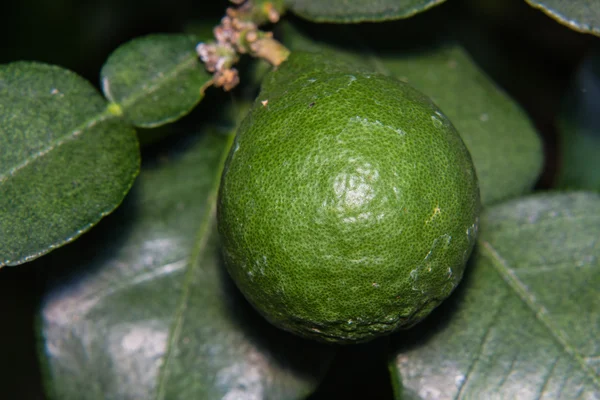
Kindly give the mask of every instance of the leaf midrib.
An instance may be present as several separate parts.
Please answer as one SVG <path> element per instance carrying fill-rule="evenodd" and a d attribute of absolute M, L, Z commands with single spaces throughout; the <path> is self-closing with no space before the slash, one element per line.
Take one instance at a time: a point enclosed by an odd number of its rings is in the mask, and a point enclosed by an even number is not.
<path fill-rule="evenodd" d="M 61 136 L 56 140 L 51 142 L 43 149 L 38 151 L 31 156 L 26 158 L 23 162 L 11 168 L 7 171 L 0 174 L 0 184 L 4 183 L 10 177 L 15 175 L 16 173 L 47 154 L 63 145 L 71 140 L 73 140 L 82 135 L 85 131 L 90 129 L 96 125 L 111 118 L 116 118 L 117 116 L 110 111 L 108 107 L 105 110 L 94 117 L 87 120 L 68 132 L 67 134 Z"/>
<path fill-rule="evenodd" d="M 174 356 L 174 348 L 180 337 L 184 319 L 185 312 L 187 308 L 192 284 L 195 271 L 198 266 L 200 258 L 205 250 L 215 218 L 216 203 L 221 173 L 235 135 L 231 133 L 229 134 L 219 161 L 217 172 L 213 178 L 213 184 L 208 194 L 204 214 L 195 240 L 195 244 L 190 255 L 184 278 L 181 295 L 174 320 L 167 343 L 166 354 L 158 377 L 158 381 L 155 399 L 160 400 L 165 398 L 166 386 L 169 378 L 170 372 L 169 368 Z"/>
<path fill-rule="evenodd" d="M 507 285 L 532 312 L 537 320 L 548 330 L 551 336 L 563 349 L 568 354 L 578 363 L 598 389 L 600 389 L 600 377 L 596 376 L 595 372 L 589 367 L 585 361 L 585 356 L 581 354 L 569 343 L 568 336 L 565 332 L 555 326 L 548 312 L 543 307 L 538 305 L 533 296 L 529 294 L 526 287 L 515 274 L 513 269 L 511 269 L 507 261 L 503 259 L 493 246 L 487 241 L 479 239 L 479 245 L 485 255 L 492 261 L 491 264 Z"/>
<path fill-rule="evenodd" d="M 161 76 L 151 80 L 152 84 L 145 88 L 139 85 L 133 90 L 129 96 L 125 96 L 119 101 L 115 98 L 111 92 L 111 78 L 105 76 L 103 84 L 105 96 L 109 99 L 110 102 L 117 104 L 124 109 L 131 107 L 137 103 L 137 102 L 160 89 L 167 83 L 178 77 L 181 72 L 190 69 L 191 64 L 195 64 L 199 62 L 193 54 L 190 54 L 173 68 L 166 72 Z"/>

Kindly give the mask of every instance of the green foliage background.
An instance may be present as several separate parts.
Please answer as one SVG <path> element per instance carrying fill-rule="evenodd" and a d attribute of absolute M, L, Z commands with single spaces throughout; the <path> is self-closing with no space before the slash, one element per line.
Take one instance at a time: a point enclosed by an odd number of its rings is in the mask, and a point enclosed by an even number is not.
<path fill-rule="evenodd" d="M 86 2 L 74 0 L 26 0 L 15 2 L 7 2 L 0 7 L 4 22 L 0 26 L 3 48 L 0 54 L 0 64 L 20 60 L 33 60 L 57 65 L 75 71 L 100 89 L 100 70 L 110 54 L 120 45 L 138 36 L 153 33 L 180 33 L 200 21 L 210 19 L 213 26 L 222 14 L 227 2 L 209 2 L 202 6 L 196 1 L 178 1 L 176 7 L 172 1 L 152 0 L 140 5 L 139 1 L 97 0 Z M 0 268 L 0 302 L 4 304 L 0 328 L 0 399 L 44 399 L 34 334 L 35 317 L 46 275 L 40 265 L 46 261 L 42 258 L 16 268 Z M 218 101 L 206 101 L 201 112 L 212 114 Z"/>
<path fill-rule="evenodd" d="M 527 5 L 523 0 L 449 0 L 424 14 L 405 21 L 383 23 L 378 29 L 383 48 L 389 43 L 405 42 L 408 49 L 420 39 L 450 29 L 445 22 L 450 19 L 456 22 L 451 29 L 457 30 L 474 62 L 517 100 L 529 115 L 543 139 L 546 161 L 542 175 L 536 187 L 541 189 L 552 187 L 559 164 L 557 115 L 570 82 L 588 51 L 599 46 L 599 38 L 574 32 Z M 20 59 L 41 61 L 72 69 L 100 88 L 99 72 L 109 54 L 126 41 L 148 33 L 195 32 L 201 21 L 217 21 L 228 2 L 212 2 L 151 0 L 140 6 L 138 1 L 96 0 L 83 3 L 75 0 L 26 0 L 3 5 L 1 35 L 4 46 L 0 56 L 0 64 Z M 16 268 L 0 268 L 0 302 L 3 306 L 0 332 L 0 397 L 8 399 L 44 399 L 34 337 L 35 315 L 46 278 L 45 258 Z M 373 343 L 344 349 L 333 365 L 329 374 L 314 399 L 347 398 L 391 399 L 392 394 L 387 372 L 383 367 L 385 361 L 377 350 L 381 343 Z M 209 90 L 207 97 L 193 114 L 182 121 L 184 125 L 195 118 L 217 115 L 219 106 L 230 98 L 216 90 Z M 386 24 L 402 24 L 413 34 L 421 23 L 419 37 L 386 37 Z M 144 149 L 142 156 L 150 158 L 157 155 L 158 148 L 150 146 Z M 315 27 L 290 15 L 288 19 L 311 29 Z M 316 29 L 332 29 L 327 24 Z"/>

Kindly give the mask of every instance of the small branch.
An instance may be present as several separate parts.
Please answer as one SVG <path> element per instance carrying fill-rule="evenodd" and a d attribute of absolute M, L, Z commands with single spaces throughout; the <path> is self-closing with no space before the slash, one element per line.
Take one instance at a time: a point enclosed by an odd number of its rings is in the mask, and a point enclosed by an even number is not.
<path fill-rule="evenodd" d="M 287 59 L 290 53 L 288 49 L 272 37 L 272 33 L 258 32 L 260 33 L 252 32 L 248 32 L 245 37 L 248 49 L 250 54 L 255 57 L 264 59 L 274 66 L 277 66 Z"/>
<path fill-rule="evenodd" d="M 258 29 L 259 25 L 267 23 L 276 23 L 280 18 L 283 8 L 282 0 L 269 1 L 265 0 L 229 0 L 239 7 L 228 7 L 221 23 L 213 29 L 216 42 L 198 43 L 196 50 L 200 58 L 208 71 L 213 73 L 213 79 L 214 85 L 228 91 L 234 88 L 239 82 L 238 71 L 232 66 L 239 61 L 239 55 L 247 53 L 254 57 L 261 58 L 278 67 L 291 53 L 281 43 L 274 39 L 271 32 L 265 32 Z"/>

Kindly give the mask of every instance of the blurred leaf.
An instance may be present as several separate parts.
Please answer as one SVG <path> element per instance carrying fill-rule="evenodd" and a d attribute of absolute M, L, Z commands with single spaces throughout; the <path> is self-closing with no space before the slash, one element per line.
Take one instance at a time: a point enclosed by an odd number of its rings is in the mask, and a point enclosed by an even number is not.
<path fill-rule="evenodd" d="M 70 71 L 54 66 L 29 62 L 15 62 L 0 67 L 0 265 L 16 265 L 31 260 L 75 239 L 118 206 L 130 188 L 138 172 L 139 164 L 139 151 L 135 131 L 107 108 L 107 103 L 87 81 Z"/>
<path fill-rule="evenodd" d="M 67 277 L 55 276 L 56 283 L 45 299 L 41 313 L 41 334 L 47 391 L 50 398 L 64 400 L 105 399 L 299 399 L 312 392 L 329 364 L 333 349 L 316 343 L 308 342 L 276 329 L 254 311 L 231 282 L 220 260 L 214 215 L 221 166 L 231 138 L 208 132 L 205 136 L 183 137 L 155 162 L 144 166 L 137 183 L 121 209 L 92 233 L 63 254 L 73 260 L 51 258 L 52 265 L 71 264 L 68 270 L 78 272 Z"/>
<path fill-rule="evenodd" d="M 515 399 L 600 399 L 600 293 L 597 289 L 600 284 L 600 196 L 592 193 L 571 193 L 567 194 L 542 194 L 507 202 L 489 209 L 483 214 L 478 249 L 463 282 L 454 297 L 422 324 L 396 337 L 400 347 L 391 366 L 392 372 L 402 383 L 407 394 L 425 399 L 490 398 Z"/>
<path fill-rule="evenodd" d="M 543 157 L 541 142 L 532 124 L 523 110 L 498 87 L 475 65 L 466 52 L 457 44 L 438 47 L 431 52 L 415 54 L 405 57 L 384 57 L 382 62 L 391 75 L 407 82 L 428 95 L 448 116 L 460 133 L 473 159 L 480 182 L 482 199 L 483 204 L 488 205 L 528 192 L 532 189 L 542 169 Z"/>
<path fill-rule="evenodd" d="M 526 0 L 532 7 L 540 9 L 545 13 L 562 24 L 574 30 L 584 33 L 589 33 L 600 36 L 600 3 L 596 0 Z"/>
<path fill-rule="evenodd" d="M 470 152 L 479 178 L 482 201 L 486 206 L 527 192 L 532 189 L 542 168 L 542 151 L 540 139 L 524 111 L 486 76 L 473 62 L 458 43 L 411 49 L 389 49 L 379 52 L 367 43 L 362 47 L 367 49 L 361 53 L 328 44 L 312 41 L 297 30 L 288 25 L 285 31 L 284 41 L 292 50 L 325 51 L 333 52 L 331 56 L 347 62 L 361 63 L 380 73 L 393 76 L 412 85 L 430 97 L 450 119 L 457 129 Z M 355 44 L 361 41 L 348 32 L 348 36 Z"/>
<path fill-rule="evenodd" d="M 111 101 L 119 105 L 127 119 L 136 126 L 148 128 L 158 126 L 175 121 L 190 112 L 200 101 L 212 78 L 198 59 L 195 49 L 199 39 L 192 35 L 154 34 L 132 40 L 116 49 L 109 57 L 101 71 L 102 88 L 106 97 Z"/>
<path fill-rule="evenodd" d="M 446 0 L 331 0 L 327 1 L 317 0 L 284 0 L 287 6 L 295 13 L 309 20 L 319 22 L 354 23 L 368 21 L 379 21 L 404 18 L 407 18 L 444 2 Z"/>
<path fill-rule="evenodd" d="M 584 189 L 600 191 L 600 51 L 596 50 L 584 62 L 575 77 L 563 102 L 561 112 L 558 118 L 558 125 L 560 136 L 560 149 L 561 159 L 559 165 L 560 170 L 558 175 L 557 186 L 563 188 Z"/>

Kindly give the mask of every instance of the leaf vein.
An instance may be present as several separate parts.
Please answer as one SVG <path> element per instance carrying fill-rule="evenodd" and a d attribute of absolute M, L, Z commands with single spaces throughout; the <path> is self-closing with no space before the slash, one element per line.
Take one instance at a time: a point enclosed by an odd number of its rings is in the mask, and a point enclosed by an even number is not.
<path fill-rule="evenodd" d="M 166 73 L 152 80 L 152 84 L 145 89 L 138 86 L 136 91 L 133 91 L 131 95 L 123 98 L 121 102 L 117 101 L 113 96 L 110 90 L 105 90 L 105 94 L 109 99 L 110 101 L 120 105 L 125 109 L 132 106 L 142 98 L 151 94 L 163 87 L 165 83 L 177 78 L 180 72 L 189 68 L 193 64 L 198 62 L 196 56 L 191 56 L 180 63 Z M 103 81 L 103 87 L 110 88 L 110 78 L 105 77 Z"/>
<path fill-rule="evenodd" d="M 550 370 L 549 368 L 548 372 L 544 378 L 544 381 L 540 388 L 540 389 L 539 393 L 537 397 L 540 398 L 542 397 L 548 385 L 560 358 L 560 356 L 559 356 L 557 357 L 556 357 L 552 364 Z"/>
<path fill-rule="evenodd" d="M 564 224 L 565 221 L 576 222 L 581 220 L 588 221 L 600 220 L 600 215 L 589 215 L 584 214 L 580 215 L 561 215 L 560 218 L 556 217 L 549 219 L 533 222 L 512 227 L 512 229 L 504 229 L 500 230 L 497 228 L 506 224 L 502 222 L 492 224 L 487 228 L 490 231 L 496 230 L 495 237 L 513 237 L 519 234 L 523 234 L 531 230 L 539 231 L 541 227 L 552 227 L 557 224 Z M 506 223 L 507 224 L 512 225 L 512 223 Z"/>
<path fill-rule="evenodd" d="M 514 370 L 515 363 L 517 359 L 517 355 L 516 353 L 512 355 L 512 358 L 509 366 L 506 371 L 506 372 L 498 383 L 497 386 L 499 392 L 501 391 L 500 390 L 505 384 L 508 380 L 509 377 Z"/>
<path fill-rule="evenodd" d="M 527 267 L 519 268 L 518 273 L 519 276 L 530 275 L 535 275 L 544 272 L 554 272 L 564 270 L 571 270 L 575 268 L 580 269 L 588 268 L 592 267 L 596 267 L 596 265 L 591 263 L 578 265 L 571 265 L 567 263 L 561 262 L 556 262 L 555 265 L 543 265 Z"/>
<path fill-rule="evenodd" d="M 4 183 L 10 176 L 14 176 L 16 173 L 47 154 L 53 150 L 78 137 L 85 131 L 93 127 L 99 123 L 116 116 L 114 116 L 107 109 L 95 117 L 88 120 L 77 127 L 73 130 L 62 136 L 59 139 L 52 142 L 45 148 L 26 158 L 19 164 L 13 167 L 7 171 L 0 174 L 0 184 Z"/>
<path fill-rule="evenodd" d="M 203 216 L 201 224 L 196 237 L 196 243 L 190 255 L 186 270 L 182 291 L 177 310 L 167 343 L 167 348 L 165 357 L 161 368 L 157 386 L 156 399 L 161 400 L 165 398 L 166 388 L 170 372 L 169 368 L 172 361 L 175 356 L 174 348 L 180 337 L 184 321 L 184 316 L 188 306 L 194 274 L 199 264 L 200 259 L 207 245 L 209 236 L 209 232 L 215 221 L 216 202 L 220 181 L 221 172 L 235 135 L 230 134 L 221 157 L 213 183 L 206 202 L 206 210 Z"/>
<path fill-rule="evenodd" d="M 481 245 L 491 260 L 493 266 L 507 284 L 527 306 L 563 349 L 568 354 L 574 359 L 591 379 L 594 384 L 600 388 L 600 379 L 589 366 L 585 361 L 585 356 L 581 354 L 569 343 L 568 336 L 563 330 L 553 325 L 552 321 L 546 309 L 537 303 L 534 296 L 528 292 L 527 288 L 520 280 L 514 271 L 489 242 L 481 239 Z"/>
<path fill-rule="evenodd" d="M 495 324 L 496 318 L 501 310 L 498 306 L 494 312 L 494 316 L 491 318 L 490 322 L 486 328 L 486 331 L 481 340 L 478 346 L 477 351 L 475 357 L 470 364 L 466 374 L 464 378 L 461 383 L 457 393 L 454 397 L 454 400 L 462 398 L 467 384 L 471 375 L 475 369 L 476 364 L 480 361 L 481 355 L 486 344 L 489 340 L 490 333 Z"/>

